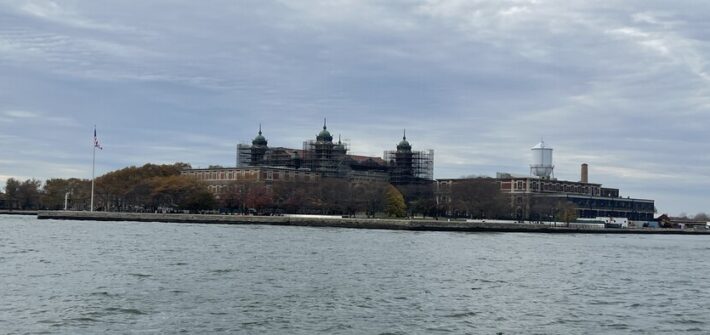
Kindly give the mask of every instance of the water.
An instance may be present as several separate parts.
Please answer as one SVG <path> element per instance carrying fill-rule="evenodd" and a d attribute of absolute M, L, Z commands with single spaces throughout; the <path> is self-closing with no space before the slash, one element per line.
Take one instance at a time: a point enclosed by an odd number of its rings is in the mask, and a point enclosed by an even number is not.
<path fill-rule="evenodd" d="M 166 223 L 39 221 L 31 217 L 0 216 L 0 334 L 167 334 L 178 333 L 311 334 L 628 334 L 707 334 L 710 330 L 710 238 L 702 236 L 644 236 L 413 232 L 294 227 L 172 224 Z"/>

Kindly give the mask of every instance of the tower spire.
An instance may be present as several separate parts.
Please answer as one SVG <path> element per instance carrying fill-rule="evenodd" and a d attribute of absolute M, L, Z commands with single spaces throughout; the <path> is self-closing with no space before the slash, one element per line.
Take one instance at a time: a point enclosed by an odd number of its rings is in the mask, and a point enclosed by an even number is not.
<path fill-rule="evenodd" d="M 403 129 L 403 140 L 406 140 L 406 129 L 407 128 Z"/>
<path fill-rule="evenodd" d="M 262 135 L 262 126 L 260 122 L 259 125 L 259 129 L 258 134 L 261 135 Z"/>

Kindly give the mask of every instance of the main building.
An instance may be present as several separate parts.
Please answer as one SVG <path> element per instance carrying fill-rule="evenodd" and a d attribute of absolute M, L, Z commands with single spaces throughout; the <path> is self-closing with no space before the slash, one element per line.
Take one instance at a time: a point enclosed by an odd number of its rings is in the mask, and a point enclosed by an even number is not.
<path fill-rule="evenodd" d="M 313 140 L 305 140 L 301 149 L 278 147 L 270 147 L 260 127 L 257 135 L 250 144 L 238 144 L 236 152 L 236 167 L 223 168 L 193 169 L 185 170 L 183 174 L 194 176 L 206 182 L 211 191 L 218 195 L 231 182 L 262 182 L 268 185 L 277 182 L 297 181 L 304 182 L 315 182 L 324 178 L 334 178 L 345 179 L 351 182 L 387 182 L 398 185 L 431 183 L 433 179 L 433 150 L 423 151 L 413 151 L 405 133 L 395 150 L 384 152 L 383 157 L 366 156 L 349 154 L 349 147 L 339 139 L 335 142 L 324 121 L 322 129 Z"/>

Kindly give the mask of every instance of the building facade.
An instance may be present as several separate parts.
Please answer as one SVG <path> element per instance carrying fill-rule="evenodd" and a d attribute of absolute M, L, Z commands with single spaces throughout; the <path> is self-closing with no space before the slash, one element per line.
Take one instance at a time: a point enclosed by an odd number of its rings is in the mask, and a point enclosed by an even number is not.
<path fill-rule="evenodd" d="M 545 210 L 553 208 L 562 204 L 571 204 L 575 207 L 578 218 L 617 217 L 623 217 L 633 221 L 650 221 L 654 220 L 655 205 L 653 200 L 620 197 L 619 189 L 604 187 L 600 184 L 585 182 L 588 178 L 586 165 L 582 167 L 582 181 L 577 182 L 530 176 L 515 176 L 505 173 L 498 173 L 494 180 L 498 185 L 502 194 L 506 195 L 510 202 L 511 217 L 521 220 L 538 219 L 546 216 Z M 467 180 L 465 177 L 460 179 L 443 179 L 437 180 L 435 193 L 437 202 L 442 205 L 450 204 L 452 200 L 452 188 L 454 184 Z M 551 215 L 546 215 L 549 220 Z"/>
<path fill-rule="evenodd" d="M 319 181 L 321 177 L 320 174 L 305 170 L 298 170 L 289 168 L 277 167 L 252 167 L 238 168 L 219 168 L 189 169 L 182 172 L 183 175 L 191 176 L 206 183 L 210 191 L 216 195 L 221 193 L 232 183 L 261 183 L 267 185 L 271 185 L 278 182 L 291 182 L 314 183 Z"/>
<path fill-rule="evenodd" d="M 337 143 L 327 128 L 325 120 L 322 129 L 313 140 L 304 141 L 301 149 L 269 146 L 260 126 L 257 135 L 250 144 L 238 144 L 236 155 L 236 167 L 186 170 L 182 174 L 195 177 L 206 182 L 211 192 L 218 196 L 232 183 L 243 183 L 256 182 L 268 185 L 279 182 L 316 182 L 324 178 L 344 179 L 354 184 L 372 182 L 384 182 L 397 184 L 430 183 L 433 178 L 433 149 L 426 152 L 413 151 L 405 135 L 395 151 L 385 153 L 385 158 L 349 154 L 349 146 L 338 138 Z"/>
<path fill-rule="evenodd" d="M 349 154 L 349 147 L 339 139 L 335 142 L 324 121 L 323 127 L 314 140 L 303 141 L 302 149 L 275 147 L 269 147 L 260 127 L 258 134 L 250 144 L 238 144 L 237 149 L 237 167 L 242 168 L 260 166 L 288 168 L 316 172 L 322 177 L 343 178 L 355 181 L 366 181 L 389 182 L 395 184 L 404 184 L 428 182 L 433 181 L 433 150 L 423 151 L 412 151 L 412 147 L 406 138 L 406 134 L 396 147 L 397 151 L 385 151 L 383 158 L 378 157 L 354 155 Z"/>

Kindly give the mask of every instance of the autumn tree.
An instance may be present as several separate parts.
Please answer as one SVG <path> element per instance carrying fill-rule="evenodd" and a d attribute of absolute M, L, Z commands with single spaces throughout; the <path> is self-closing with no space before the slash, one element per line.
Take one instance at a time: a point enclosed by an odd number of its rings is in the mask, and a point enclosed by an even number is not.
<path fill-rule="evenodd" d="M 406 217 L 406 205 L 402 193 L 395 187 L 390 184 L 385 193 L 385 214 L 390 217 Z"/>
<path fill-rule="evenodd" d="M 96 179 L 96 200 L 97 208 L 102 208 L 108 210 L 130 211 L 152 207 L 150 203 L 153 200 L 152 195 L 157 180 L 164 177 L 177 176 L 185 169 L 191 167 L 187 164 L 183 163 L 177 163 L 166 165 L 146 164 L 141 167 L 132 166 L 104 174 Z"/>
<path fill-rule="evenodd" d="M 289 181 L 276 183 L 272 185 L 274 206 L 282 210 L 287 213 L 318 213 L 322 212 L 321 206 L 321 193 L 320 186 L 314 183 L 298 181 Z"/>
<path fill-rule="evenodd" d="M 262 212 L 267 209 L 274 207 L 274 193 L 263 183 L 255 181 L 247 182 L 230 182 L 220 193 L 220 205 L 224 208 L 231 211 L 239 211 L 245 214 L 251 209 L 258 212 Z"/>
<path fill-rule="evenodd" d="M 558 206 L 557 217 L 559 221 L 564 222 L 569 226 L 569 223 L 575 221 L 577 218 L 577 210 L 575 205 L 571 202 L 567 201 L 568 202 L 561 202 Z"/>

